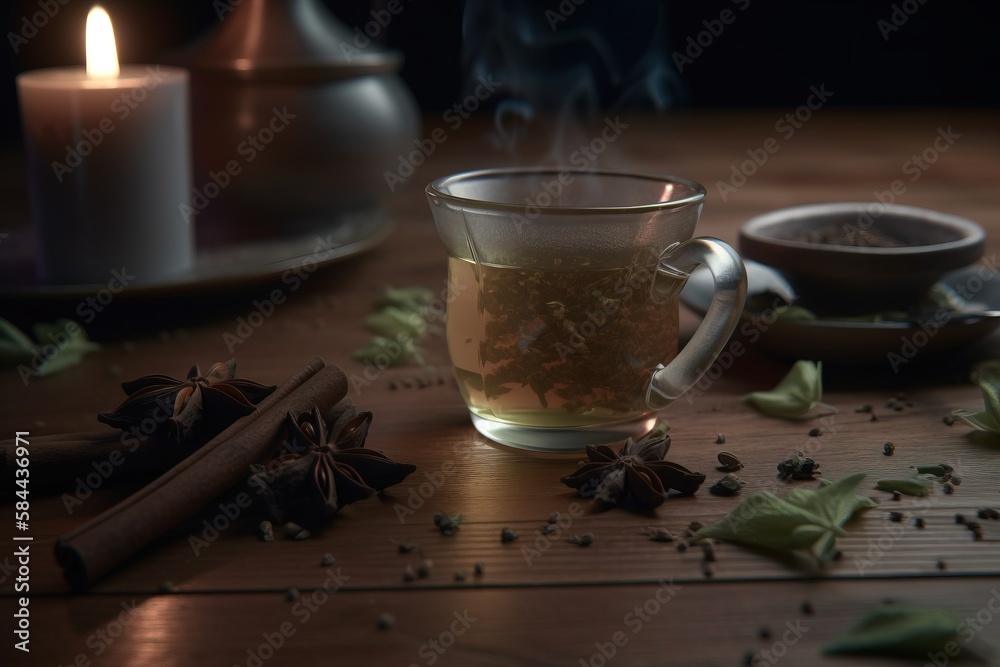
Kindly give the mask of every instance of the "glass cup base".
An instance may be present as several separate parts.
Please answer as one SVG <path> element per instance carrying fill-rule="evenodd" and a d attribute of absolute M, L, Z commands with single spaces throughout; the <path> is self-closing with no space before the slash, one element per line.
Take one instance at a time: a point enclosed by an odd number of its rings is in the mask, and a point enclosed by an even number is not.
<path fill-rule="evenodd" d="M 581 452 L 591 445 L 610 445 L 621 442 L 630 437 L 636 439 L 645 435 L 655 427 L 657 420 L 656 413 L 635 420 L 582 427 L 534 427 L 486 419 L 470 412 L 471 419 L 477 431 L 489 439 L 504 446 L 520 450 L 548 454 L 571 454 Z"/>

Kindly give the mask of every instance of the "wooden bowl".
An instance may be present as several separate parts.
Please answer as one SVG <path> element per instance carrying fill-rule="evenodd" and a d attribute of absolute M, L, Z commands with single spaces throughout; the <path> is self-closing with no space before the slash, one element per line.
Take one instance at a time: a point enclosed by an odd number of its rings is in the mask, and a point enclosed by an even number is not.
<path fill-rule="evenodd" d="M 965 218 L 916 207 L 856 202 L 845 202 L 797 206 L 773 211 L 753 218 L 740 227 L 739 246 L 742 256 L 762 263 L 779 271 L 797 293 L 799 304 L 819 314 L 857 315 L 886 310 L 908 310 L 919 305 L 933 284 L 948 272 L 967 266 L 982 257 L 986 234 L 979 225 Z"/>

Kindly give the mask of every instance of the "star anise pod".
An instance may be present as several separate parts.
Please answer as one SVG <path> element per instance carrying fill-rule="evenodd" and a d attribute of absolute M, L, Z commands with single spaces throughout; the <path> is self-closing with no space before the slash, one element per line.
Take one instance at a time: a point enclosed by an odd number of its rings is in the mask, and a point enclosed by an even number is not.
<path fill-rule="evenodd" d="M 395 462 L 378 450 L 365 449 L 364 445 L 372 418 L 372 412 L 357 412 L 351 404 L 334 416 L 334 424 L 330 428 L 318 409 L 298 416 L 287 415 L 287 424 L 289 439 L 285 449 L 290 453 L 281 455 L 267 466 L 256 470 L 249 482 L 263 493 L 272 514 L 279 519 L 299 510 L 317 510 L 326 515 L 334 515 L 344 506 L 369 497 L 379 491 L 401 482 L 416 469 L 414 465 Z"/>
<path fill-rule="evenodd" d="M 680 465 L 663 460 L 671 442 L 669 436 L 637 441 L 629 438 L 618 452 L 606 445 L 587 447 L 588 460 L 573 474 L 560 478 L 563 483 L 578 490 L 583 497 L 594 497 L 608 504 L 631 504 L 643 507 L 657 507 L 667 498 L 667 493 L 671 488 L 687 495 L 694 494 L 705 479 L 704 475 L 691 471 Z"/>
<path fill-rule="evenodd" d="M 249 380 L 235 377 L 236 366 L 235 360 L 216 363 L 203 376 L 197 364 L 192 367 L 184 381 L 169 376 L 156 374 L 121 383 L 128 397 L 115 411 L 99 413 L 98 421 L 126 431 L 138 428 L 144 433 L 169 429 L 178 443 L 191 439 L 207 440 L 221 432 L 236 420 L 254 411 L 255 405 L 275 390 L 276 386 L 268 386 Z"/>

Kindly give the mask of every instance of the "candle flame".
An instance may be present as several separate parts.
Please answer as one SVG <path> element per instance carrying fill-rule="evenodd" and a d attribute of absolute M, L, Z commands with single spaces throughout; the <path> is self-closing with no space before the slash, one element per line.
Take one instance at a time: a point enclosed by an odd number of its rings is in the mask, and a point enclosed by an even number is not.
<path fill-rule="evenodd" d="M 101 6 L 95 6 L 89 11 L 86 27 L 86 48 L 87 72 L 89 76 L 101 78 L 114 78 L 119 76 L 120 71 L 113 28 L 108 14 Z"/>

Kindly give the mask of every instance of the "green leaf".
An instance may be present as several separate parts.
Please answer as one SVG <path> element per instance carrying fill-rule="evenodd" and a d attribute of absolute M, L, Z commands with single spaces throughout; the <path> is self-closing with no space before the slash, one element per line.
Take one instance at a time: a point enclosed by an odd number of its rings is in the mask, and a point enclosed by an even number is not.
<path fill-rule="evenodd" d="M 379 308 L 392 307 L 419 314 L 432 303 L 435 297 L 433 292 L 429 288 L 417 286 L 400 288 L 395 288 L 391 286 L 386 286 L 377 304 Z"/>
<path fill-rule="evenodd" d="M 879 490 L 890 492 L 897 492 L 905 495 L 921 497 L 926 496 L 932 493 L 936 483 L 931 477 L 912 476 L 904 478 L 886 478 L 878 480 L 875 487 Z"/>
<path fill-rule="evenodd" d="M 424 361 L 422 353 L 413 340 L 407 340 L 402 343 L 379 336 L 375 336 L 363 347 L 353 352 L 351 356 L 355 360 L 370 363 L 380 369 L 396 366 L 401 366 L 413 361 L 423 365 Z"/>
<path fill-rule="evenodd" d="M 857 511 L 876 506 L 872 499 L 854 493 L 865 474 L 855 474 L 834 482 L 822 483 L 818 490 L 796 489 L 784 500 L 766 491 L 758 491 L 746 499 L 722 520 L 698 531 L 694 539 L 711 538 L 779 551 L 789 552 L 803 550 L 810 551 L 822 567 L 836 554 L 835 538 L 846 534 L 843 526 Z"/>
<path fill-rule="evenodd" d="M 959 644 L 958 632 L 962 622 L 953 612 L 945 609 L 898 603 L 883 603 L 868 613 L 846 632 L 829 643 L 822 649 L 824 654 L 867 654 L 888 655 L 896 657 L 925 659 L 929 654 L 943 651 L 948 642 Z"/>
<path fill-rule="evenodd" d="M 922 475 L 926 474 L 935 476 L 936 477 L 943 477 L 953 471 L 953 467 L 947 464 L 941 463 L 936 464 L 920 464 L 913 466 L 917 473 Z"/>
<path fill-rule="evenodd" d="M 979 430 L 1000 434 L 1000 361 L 990 361 L 978 367 L 978 378 L 983 397 L 984 411 L 973 413 L 961 408 L 954 410 L 952 414 L 967 424 Z"/>
<path fill-rule="evenodd" d="M 28 336 L 6 319 L 0 318 L 0 367 L 14 367 L 24 364 L 29 364 L 36 353 L 34 345 Z"/>
<path fill-rule="evenodd" d="M 395 306 L 385 306 L 380 310 L 368 316 L 364 322 L 365 326 L 378 335 L 388 338 L 396 338 L 399 334 L 404 333 L 412 337 L 419 338 L 427 329 L 426 321 L 416 312 L 401 309 Z"/>
<path fill-rule="evenodd" d="M 833 411 L 837 409 L 821 402 L 822 394 L 821 363 L 801 360 L 795 363 L 789 372 L 774 389 L 767 391 L 760 391 L 747 394 L 744 398 L 751 406 L 767 416 L 788 419 L 796 419 L 804 416 L 816 407 L 822 407 Z"/>
<path fill-rule="evenodd" d="M 774 310 L 778 320 L 787 321 L 813 321 L 818 319 L 816 315 L 810 311 L 800 306 L 788 305 L 790 306 L 780 306 Z"/>
<path fill-rule="evenodd" d="M 52 342 L 58 350 L 55 354 L 48 357 L 38 370 L 38 376 L 44 377 L 78 364 L 87 353 L 100 349 L 99 345 L 90 341 L 82 327 L 69 319 L 61 319 L 51 324 L 41 323 L 34 325 L 33 332 L 40 345 L 44 347 Z"/>
<path fill-rule="evenodd" d="M 8 345 L 15 349 L 19 349 L 29 352 L 34 352 L 34 344 L 26 334 L 6 319 L 0 318 L 0 344 Z"/>
<path fill-rule="evenodd" d="M 34 325 L 33 332 L 38 343 L 34 342 L 23 332 L 7 320 L 0 318 L 0 366 L 11 367 L 30 364 L 32 374 L 38 377 L 46 376 L 77 364 L 85 354 L 100 349 L 100 346 L 90 341 L 82 327 L 71 320 L 61 319 L 54 323 L 42 323 Z"/>

